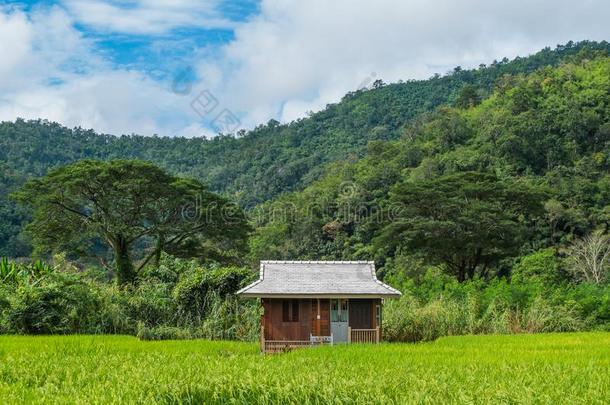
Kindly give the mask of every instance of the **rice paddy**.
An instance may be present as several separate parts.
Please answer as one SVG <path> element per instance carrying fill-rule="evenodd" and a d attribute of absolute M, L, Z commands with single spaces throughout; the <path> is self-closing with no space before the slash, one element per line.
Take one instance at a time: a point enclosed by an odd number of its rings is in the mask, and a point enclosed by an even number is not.
<path fill-rule="evenodd" d="M 308 403 L 587 403 L 606 403 L 610 401 L 610 333 L 541 334 L 541 335 L 471 336 L 441 338 L 434 342 L 418 344 L 393 344 L 322 347 L 269 356 L 259 354 L 257 344 L 223 341 L 142 341 L 126 336 L 0 336 L 0 403 Z"/>

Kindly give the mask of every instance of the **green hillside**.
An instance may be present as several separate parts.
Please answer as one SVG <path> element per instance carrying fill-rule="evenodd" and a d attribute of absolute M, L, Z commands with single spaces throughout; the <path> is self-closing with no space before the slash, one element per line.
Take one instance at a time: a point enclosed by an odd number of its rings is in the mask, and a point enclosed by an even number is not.
<path fill-rule="evenodd" d="M 374 257 L 379 265 L 393 263 L 402 270 L 412 269 L 414 259 L 450 268 L 460 279 L 493 273 L 506 274 L 513 258 L 547 247 L 562 248 L 575 239 L 597 229 L 605 232 L 610 225 L 610 57 L 599 57 L 592 60 L 586 58 L 554 68 L 547 67 L 529 75 L 506 77 L 499 82 L 494 93 L 479 105 L 464 108 L 447 106 L 422 116 L 403 129 L 401 140 L 370 143 L 365 157 L 355 162 L 341 162 L 332 166 L 325 177 L 299 192 L 287 194 L 255 210 L 258 229 L 251 243 L 253 258 L 284 258 L 363 259 Z"/>
<path fill-rule="evenodd" d="M 223 192 L 245 207 L 253 207 L 282 193 L 299 189 L 317 179 L 323 174 L 328 163 L 348 159 L 353 160 L 363 156 L 370 141 L 398 139 L 404 132 L 405 126 L 421 113 L 433 110 L 441 105 L 473 101 L 487 96 L 499 78 L 531 72 L 543 66 L 555 66 L 567 58 L 592 56 L 596 53 L 608 53 L 610 46 L 607 42 L 580 42 L 543 50 L 531 56 L 497 62 L 472 70 L 455 69 L 452 73 L 426 80 L 384 85 L 374 89 L 357 91 L 347 95 L 338 103 L 308 117 L 285 125 L 272 121 L 246 133 L 222 136 L 210 140 L 128 135 L 117 137 L 79 128 L 70 129 L 44 121 L 28 121 L 4 122 L 0 124 L 0 186 L 3 191 L 0 200 L 0 255 L 17 256 L 28 255 L 28 242 L 19 234 L 26 214 L 7 199 L 8 193 L 30 177 L 43 175 L 50 168 L 85 158 L 105 159 L 120 158 L 137 158 L 151 161 L 177 174 L 187 175 L 205 181 L 213 191 Z"/>

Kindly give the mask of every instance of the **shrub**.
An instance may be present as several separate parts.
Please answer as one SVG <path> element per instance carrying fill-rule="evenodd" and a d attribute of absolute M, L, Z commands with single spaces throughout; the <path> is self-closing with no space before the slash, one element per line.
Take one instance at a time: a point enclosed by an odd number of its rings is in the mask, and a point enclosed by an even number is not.
<path fill-rule="evenodd" d="M 6 285 L 0 284 L 0 333 L 6 333 L 10 332 L 10 327 L 7 323 L 6 315 L 5 315 L 10 307 L 11 303 L 11 296 L 15 293 L 10 287 Z"/>
<path fill-rule="evenodd" d="M 209 313 L 200 326 L 192 325 L 172 326 L 168 324 L 153 326 L 148 326 L 140 320 L 137 324 L 137 336 L 142 340 L 192 339 L 196 338 L 250 341 L 255 341 L 259 338 L 260 326 L 260 306 L 255 303 L 244 301 L 234 297 L 221 298 L 211 292 L 208 298 L 210 308 Z"/>
<path fill-rule="evenodd" d="M 561 332 L 584 330 L 588 328 L 583 316 L 578 312 L 578 304 L 574 301 L 567 301 L 555 303 L 538 295 L 531 303 L 521 309 L 512 305 L 510 300 L 499 295 L 487 298 L 488 289 L 478 290 L 465 286 L 465 290 L 472 289 L 462 296 L 442 296 L 427 302 L 421 302 L 409 293 L 397 300 L 386 303 L 383 322 L 384 336 L 389 341 L 415 342 L 433 340 L 442 336 L 470 334 L 487 334 Z M 503 282 L 498 286 L 507 286 Z"/>
<path fill-rule="evenodd" d="M 175 284 L 179 279 L 181 274 L 183 274 L 199 266 L 195 260 L 186 260 L 175 258 L 164 253 L 161 256 L 158 266 L 150 265 L 144 268 L 142 272 L 139 276 L 139 280 L 157 280 L 157 282 Z"/>
<path fill-rule="evenodd" d="M 141 340 L 176 340 L 191 339 L 195 337 L 188 329 L 165 325 L 150 327 L 146 326 L 143 322 L 139 322 L 137 326 L 137 331 L 136 336 Z"/>
<path fill-rule="evenodd" d="M 521 320 L 521 324 L 522 330 L 513 330 L 513 332 L 542 333 L 540 332 L 566 332 L 582 330 L 584 327 L 584 323 L 573 307 L 566 304 L 553 306 L 546 300 L 539 296 L 534 302 L 524 313 Z"/>
<path fill-rule="evenodd" d="M 99 305 L 95 314 L 92 314 L 93 321 L 97 326 L 96 331 L 91 331 L 91 333 L 133 334 L 136 334 L 136 325 L 133 316 L 133 311 L 130 311 L 129 300 L 129 296 L 115 284 L 97 283 L 92 283 L 92 291 Z"/>
<path fill-rule="evenodd" d="M 3 311 L 2 315 L 4 327 L 10 333 L 49 334 L 56 333 L 88 333 L 97 331 L 97 323 L 94 316 L 97 312 L 100 306 L 94 294 L 88 285 L 75 276 L 61 273 L 55 273 L 42 278 L 35 284 L 22 284 L 15 288 L 14 293 L 8 297 L 8 305 Z"/>
<path fill-rule="evenodd" d="M 216 295 L 222 299 L 233 293 L 246 284 L 253 278 L 253 272 L 247 268 L 234 267 L 206 268 L 197 267 L 182 274 L 172 293 L 172 297 L 177 307 L 177 314 L 180 318 L 181 322 L 200 324 L 212 308 Z"/>
<path fill-rule="evenodd" d="M 121 290 L 121 294 L 125 297 L 123 303 L 130 318 L 143 322 L 148 326 L 154 326 L 174 323 L 176 318 L 176 308 L 172 300 L 171 293 L 172 285 L 160 282 L 154 279 L 150 280 L 142 281 L 136 286 Z"/>
<path fill-rule="evenodd" d="M 234 296 L 222 298 L 216 294 L 210 294 L 209 298 L 210 306 L 208 315 L 205 319 L 200 329 L 201 336 L 210 339 L 224 339 L 248 341 L 254 341 L 258 339 L 260 331 L 260 324 L 261 308 L 258 303 L 245 301 Z"/>
<path fill-rule="evenodd" d="M 512 275 L 512 281 L 518 283 L 537 283 L 543 285 L 556 284 L 566 279 L 567 275 L 563 269 L 561 259 L 556 255 L 555 248 L 548 248 L 533 253 L 523 257 L 519 260 L 513 268 Z"/>
<path fill-rule="evenodd" d="M 554 303 L 559 303 L 568 302 L 573 304 L 573 308 L 586 323 L 588 328 L 610 329 L 610 285 L 601 285 L 594 283 L 580 283 L 582 284 L 568 285 L 554 290 L 551 295 L 551 298 Z"/>
<path fill-rule="evenodd" d="M 443 299 L 438 299 L 422 305 L 414 298 L 410 296 L 403 296 L 399 300 L 386 304 L 383 322 L 384 338 L 390 341 L 416 342 L 433 340 L 441 336 L 462 334 L 468 329 L 464 314 L 457 306 L 455 301 Z"/>

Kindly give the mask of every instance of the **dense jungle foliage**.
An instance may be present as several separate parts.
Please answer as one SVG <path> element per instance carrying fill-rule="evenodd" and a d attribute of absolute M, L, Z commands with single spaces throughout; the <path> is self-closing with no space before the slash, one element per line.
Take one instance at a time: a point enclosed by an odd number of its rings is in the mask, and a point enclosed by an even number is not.
<path fill-rule="evenodd" d="M 250 269 L 242 267 L 203 266 L 197 262 L 177 259 L 164 255 L 158 265 L 147 267 L 133 284 L 123 287 L 109 281 L 107 271 L 93 267 L 84 270 L 75 266 L 62 255 L 56 255 L 49 266 L 39 262 L 29 263 L 16 263 L 5 260 L 0 261 L 0 333 L 37 334 L 62 334 L 75 333 L 102 334 L 107 333 L 136 335 L 143 339 L 192 338 L 254 340 L 258 337 L 260 311 L 256 303 L 238 299 L 232 294 L 253 280 L 254 275 Z"/>
<path fill-rule="evenodd" d="M 286 194 L 256 209 L 257 232 L 251 243 L 254 257 L 347 259 L 374 257 L 378 264 L 396 266 L 403 258 L 415 255 L 426 259 L 429 264 L 441 264 L 455 272 L 463 279 L 476 276 L 506 275 L 512 258 L 548 247 L 565 248 L 571 241 L 599 229 L 605 234 L 610 224 L 610 57 L 565 64 L 558 68 L 544 68 L 530 75 L 505 77 L 491 96 L 478 105 L 466 109 L 446 106 L 421 116 L 406 128 L 400 141 L 370 142 L 366 157 L 356 162 L 340 162 L 331 166 L 326 176 L 299 192 Z"/>
<path fill-rule="evenodd" d="M 44 175 L 51 168 L 83 158 L 138 158 L 149 160 L 176 174 L 193 176 L 240 203 L 248 212 L 253 231 L 243 262 L 250 266 L 238 267 L 193 256 L 195 261 L 164 255 L 158 264 L 148 264 L 130 286 L 116 287 L 106 271 L 59 254 L 50 264 L 5 261 L 0 292 L 0 331 L 22 333 L 117 332 L 138 334 L 144 338 L 205 336 L 250 339 L 256 335 L 258 309 L 254 303 L 236 301 L 232 293 L 248 281 L 259 259 L 375 260 L 380 278 L 405 292 L 401 299 L 387 302 L 383 326 L 389 340 L 416 341 L 456 334 L 539 332 L 610 329 L 610 46 L 606 42 L 570 44 L 523 58 L 422 81 L 386 85 L 349 94 L 341 102 L 309 117 L 284 126 L 273 122 L 238 137 L 224 136 L 211 140 L 104 136 L 78 129 L 68 130 L 52 123 L 20 121 L 0 124 L 0 162 L 3 166 L 2 227 L 2 253 L 12 257 L 29 255 L 29 240 L 22 227 L 32 214 L 7 198 L 31 177 Z"/>

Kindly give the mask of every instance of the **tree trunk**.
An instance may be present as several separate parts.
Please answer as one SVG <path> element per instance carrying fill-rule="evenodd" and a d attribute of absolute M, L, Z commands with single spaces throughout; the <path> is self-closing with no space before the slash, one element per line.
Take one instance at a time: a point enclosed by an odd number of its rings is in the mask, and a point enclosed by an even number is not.
<path fill-rule="evenodd" d="M 158 267 L 160 262 L 161 254 L 163 250 L 165 242 L 165 238 L 164 235 L 159 235 L 156 245 L 154 259 L 154 263 L 155 267 Z"/>
<path fill-rule="evenodd" d="M 461 283 L 465 281 L 466 279 L 466 268 L 464 262 L 463 264 L 463 261 L 461 265 L 457 267 L 456 271 L 457 277 L 458 282 Z"/>
<path fill-rule="evenodd" d="M 119 236 L 115 245 L 115 263 L 117 279 L 119 285 L 123 285 L 131 283 L 135 280 L 135 270 L 129 253 L 130 247 L 123 236 Z"/>

